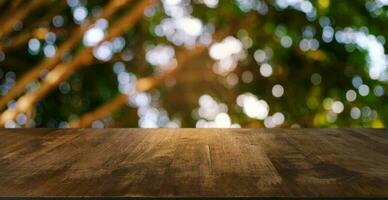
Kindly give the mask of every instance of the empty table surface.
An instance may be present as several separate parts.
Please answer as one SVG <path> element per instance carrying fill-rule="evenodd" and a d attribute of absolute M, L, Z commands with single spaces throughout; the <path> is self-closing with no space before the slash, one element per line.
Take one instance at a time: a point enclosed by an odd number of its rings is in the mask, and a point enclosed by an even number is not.
<path fill-rule="evenodd" d="M 0 196 L 34 197 L 39 196 L 112 196 L 135 197 L 373 197 L 388 197 L 388 129 L 382 129 L 0 129 Z"/>

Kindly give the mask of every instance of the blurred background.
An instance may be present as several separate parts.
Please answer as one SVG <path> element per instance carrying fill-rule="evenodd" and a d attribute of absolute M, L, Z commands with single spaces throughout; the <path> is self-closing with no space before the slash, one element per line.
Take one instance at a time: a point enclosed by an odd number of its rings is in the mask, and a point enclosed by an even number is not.
<path fill-rule="evenodd" d="M 0 126 L 9 128 L 26 127 L 140 127 L 145 128 L 168 127 L 226 128 L 251 127 L 371 127 L 378 128 L 388 126 L 388 57 L 386 53 L 388 26 L 388 0 L 175 0 L 112 0 L 108 1 L 98 0 L 0 0 Z"/>

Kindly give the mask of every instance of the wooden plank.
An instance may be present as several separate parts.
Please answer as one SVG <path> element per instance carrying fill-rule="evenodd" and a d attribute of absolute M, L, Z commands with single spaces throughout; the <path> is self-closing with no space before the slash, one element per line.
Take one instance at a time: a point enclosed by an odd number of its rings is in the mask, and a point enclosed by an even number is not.
<path fill-rule="evenodd" d="M 388 197 L 388 129 L 383 129 L 0 129 L 0 196 L 34 197 L 41 196 L 108 196 L 141 197 Z"/>

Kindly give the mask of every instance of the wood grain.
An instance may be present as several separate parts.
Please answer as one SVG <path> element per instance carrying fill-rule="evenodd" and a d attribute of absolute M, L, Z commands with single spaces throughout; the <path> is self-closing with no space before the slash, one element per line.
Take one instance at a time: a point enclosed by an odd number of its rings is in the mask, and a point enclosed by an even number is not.
<path fill-rule="evenodd" d="M 388 129 L 383 129 L 0 129 L 0 196 L 34 197 L 39 196 L 104 196 L 159 197 L 388 197 Z"/>

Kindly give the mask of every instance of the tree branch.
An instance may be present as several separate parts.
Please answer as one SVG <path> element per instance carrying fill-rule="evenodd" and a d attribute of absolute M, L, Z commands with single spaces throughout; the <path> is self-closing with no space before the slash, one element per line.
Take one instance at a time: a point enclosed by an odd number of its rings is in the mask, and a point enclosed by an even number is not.
<path fill-rule="evenodd" d="M 89 64 L 93 61 L 92 48 L 86 48 L 75 56 L 75 58 L 68 63 L 60 64 L 47 74 L 38 90 L 30 92 L 19 98 L 16 104 L 16 108 L 9 108 L 0 115 L 0 126 L 4 126 L 5 122 L 12 120 L 20 113 L 22 113 L 28 110 L 40 100 L 46 96 L 49 92 L 58 86 L 61 82 L 65 80 L 71 75 L 79 68 Z M 135 8 L 119 19 L 109 31 L 107 35 L 100 43 L 109 40 L 122 34 L 130 27 L 134 25 L 142 16 L 145 8 L 152 2 L 155 0 L 145 0 L 140 2 Z"/>
<path fill-rule="evenodd" d="M 7 19 L 2 22 L 4 22 L 0 28 L 0 40 L 7 36 L 12 30 L 17 23 L 21 20 L 28 15 L 28 13 L 32 11 L 37 8 L 44 3 L 46 2 L 42 0 L 32 0 L 34 1 L 30 1 L 25 7 L 19 8 L 18 8 L 16 12 L 9 13 L 4 19 Z"/>
<path fill-rule="evenodd" d="M 71 35 L 58 49 L 55 55 L 52 57 L 44 60 L 30 71 L 25 74 L 18 80 L 14 86 L 5 96 L 0 99 L 0 109 L 2 109 L 6 106 L 8 102 L 19 95 L 24 92 L 27 85 L 34 81 L 38 79 L 42 73 L 47 70 L 47 71 L 51 69 L 60 62 L 62 57 L 72 49 L 79 41 L 83 36 L 84 32 L 98 19 L 94 17 L 94 19 L 87 21 L 83 24 L 73 33 Z M 104 9 L 102 13 L 101 18 L 108 18 L 120 7 L 130 0 L 111 0 L 108 4 Z"/>
<path fill-rule="evenodd" d="M 117 96 L 112 100 L 100 107 L 95 110 L 85 114 L 78 120 L 71 121 L 68 125 L 72 128 L 77 128 L 88 127 L 94 121 L 105 117 L 126 104 L 128 101 L 129 95 L 122 94 Z M 139 92 L 143 92 L 152 89 L 158 85 L 162 82 L 175 74 L 181 67 L 175 67 L 170 70 L 163 73 L 164 74 L 154 76 L 141 78 L 137 81 L 136 86 L 136 90 Z M 177 56 L 178 65 L 182 66 L 183 65 L 206 51 L 207 47 L 205 46 L 198 46 L 190 50 L 179 53 Z M 213 36 L 213 41 L 218 41 L 225 37 L 230 31 L 229 29 L 225 29 L 217 32 Z"/>

